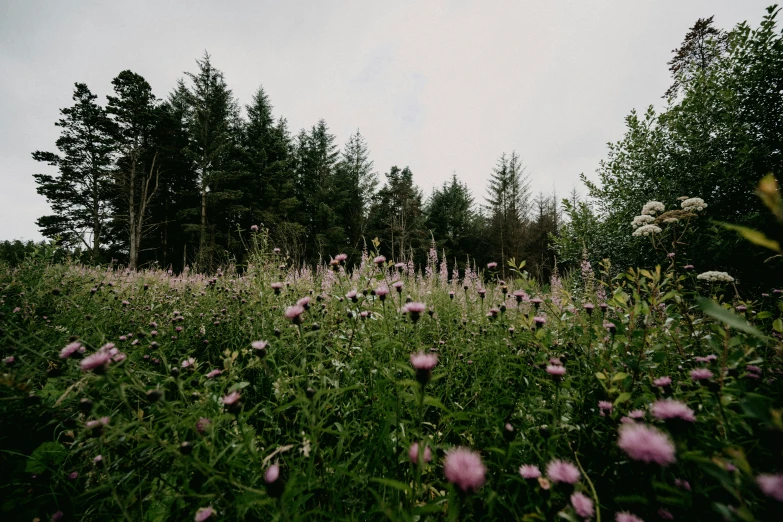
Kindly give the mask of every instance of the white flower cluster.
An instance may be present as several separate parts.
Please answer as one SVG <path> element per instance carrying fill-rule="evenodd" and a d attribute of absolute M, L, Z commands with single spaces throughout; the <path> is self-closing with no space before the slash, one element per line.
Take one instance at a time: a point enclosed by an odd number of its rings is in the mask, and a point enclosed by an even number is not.
<path fill-rule="evenodd" d="M 698 275 L 697 279 L 710 282 L 733 282 L 735 279 L 725 272 L 713 271 L 708 271 Z"/>
<path fill-rule="evenodd" d="M 655 225 L 648 224 L 641 226 L 635 230 L 632 234 L 634 236 L 646 236 L 659 233 L 663 230 L 661 228 Z"/>
<path fill-rule="evenodd" d="M 707 207 L 707 205 L 703 199 L 696 197 L 684 200 L 681 204 L 682 209 L 688 211 L 693 210 L 700 211 Z"/>
<path fill-rule="evenodd" d="M 632 222 L 632 226 L 635 228 L 651 223 L 655 220 L 651 215 L 641 215 L 639 216 L 635 216 Z"/>
<path fill-rule="evenodd" d="M 654 215 L 658 212 L 665 212 L 665 207 L 661 202 L 655 201 L 648 201 L 642 208 L 641 214 L 646 215 Z"/>

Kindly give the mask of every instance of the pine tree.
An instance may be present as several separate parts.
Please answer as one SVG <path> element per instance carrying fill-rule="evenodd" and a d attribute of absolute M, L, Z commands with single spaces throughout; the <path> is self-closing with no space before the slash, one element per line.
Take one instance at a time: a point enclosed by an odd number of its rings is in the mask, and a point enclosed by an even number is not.
<path fill-rule="evenodd" d="M 424 223 L 422 196 L 420 189 L 413 183 L 412 173 L 408 167 L 401 169 L 394 165 L 386 175 L 387 181 L 383 188 L 375 195 L 370 217 L 370 235 L 379 237 L 382 241 L 381 246 L 384 252 L 393 259 L 405 259 L 411 252 L 415 253 L 428 243 Z"/>
<path fill-rule="evenodd" d="M 102 246 L 106 241 L 104 233 L 109 216 L 108 202 L 111 185 L 111 168 L 113 161 L 114 144 L 111 134 L 111 123 L 104 109 L 95 102 L 97 96 L 90 91 L 86 84 L 76 82 L 73 97 L 75 105 L 61 110 L 62 118 L 55 124 L 62 129 L 61 135 L 55 143 L 61 154 L 37 151 L 33 153 L 33 159 L 58 167 L 59 175 L 35 174 L 38 193 L 46 197 L 54 213 L 38 219 L 37 223 L 45 237 L 60 238 L 68 245 L 84 244 L 92 262 L 98 262 Z"/>
<path fill-rule="evenodd" d="M 443 184 L 442 188 L 435 188 L 427 203 L 426 211 L 427 217 L 427 225 L 435 240 L 439 250 L 446 250 L 446 259 L 456 259 L 462 263 L 474 250 L 478 239 L 477 226 L 477 217 L 474 207 L 474 201 L 467 186 L 459 181 L 455 173 L 451 179 Z"/>
<path fill-rule="evenodd" d="M 138 266 L 141 242 L 149 228 L 145 220 L 149 213 L 149 206 L 158 189 L 160 172 L 154 133 L 160 119 L 160 114 L 157 101 L 148 82 L 138 74 L 127 70 L 122 72 L 112 81 L 116 96 L 108 96 L 107 113 L 113 117 L 113 133 L 118 153 L 114 174 L 115 193 L 114 204 L 115 217 L 123 224 L 127 235 L 124 242 L 127 246 L 129 255 L 129 267 L 135 270 Z"/>

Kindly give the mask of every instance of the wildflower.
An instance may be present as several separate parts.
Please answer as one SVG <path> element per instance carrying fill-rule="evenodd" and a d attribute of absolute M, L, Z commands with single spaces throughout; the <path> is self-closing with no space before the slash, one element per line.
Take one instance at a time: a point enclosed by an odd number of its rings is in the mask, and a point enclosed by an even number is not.
<path fill-rule="evenodd" d="M 273 282 L 275 283 L 271 283 L 270 287 L 271 287 L 276 295 L 280 294 L 283 287 L 283 283 L 279 282 Z"/>
<path fill-rule="evenodd" d="M 80 343 L 76 342 L 72 342 L 64 347 L 60 352 L 59 357 L 63 359 L 68 358 L 77 353 L 84 353 L 85 349 Z"/>
<path fill-rule="evenodd" d="M 82 371 L 96 370 L 103 370 L 108 365 L 112 358 L 112 354 L 103 347 L 96 352 L 86 357 L 81 361 L 80 366 Z"/>
<path fill-rule="evenodd" d="M 490 262 L 488 263 L 487 264 L 487 269 L 496 269 L 497 267 L 497 263 L 495 262 Z"/>
<path fill-rule="evenodd" d="M 105 416 L 98 419 L 89 421 L 85 423 L 85 428 L 92 430 L 92 429 L 104 427 L 108 425 L 110 421 L 110 417 Z"/>
<path fill-rule="evenodd" d="M 612 322 L 604 320 L 603 323 L 603 327 L 608 330 L 613 335 L 616 331 L 616 325 Z"/>
<path fill-rule="evenodd" d="M 256 232 L 260 229 L 259 228 L 257 224 L 256 226 L 255 224 L 251 226 L 251 231 Z"/>
<path fill-rule="evenodd" d="M 615 522 L 644 522 L 642 519 L 628 512 L 618 512 L 615 517 Z"/>
<path fill-rule="evenodd" d="M 334 259 L 339 263 L 344 262 L 347 260 L 347 254 L 343 253 L 336 255 Z"/>
<path fill-rule="evenodd" d="M 593 313 L 595 307 L 596 306 L 591 303 L 588 302 L 583 304 L 583 308 L 588 314 L 589 315 Z"/>
<path fill-rule="evenodd" d="M 702 198 L 694 197 L 682 201 L 681 206 L 682 209 L 688 211 L 700 211 L 707 207 L 707 205 Z"/>
<path fill-rule="evenodd" d="M 635 228 L 655 222 L 655 218 L 649 215 L 641 215 L 633 218 L 631 225 Z"/>
<path fill-rule="evenodd" d="M 703 368 L 693 369 L 690 373 L 691 379 L 694 381 L 704 380 L 709 379 L 713 377 L 713 373 L 709 369 Z"/>
<path fill-rule="evenodd" d="M 542 476 L 539 468 L 534 465 L 523 465 L 519 468 L 519 472 L 522 478 L 527 479 L 536 479 Z"/>
<path fill-rule="evenodd" d="M 287 319 L 291 320 L 293 324 L 302 324 L 303 320 L 301 315 L 306 311 L 303 307 L 299 305 L 295 305 L 287 308 L 284 315 Z"/>
<path fill-rule="evenodd" d="M 663 204 L 657 201 L 648 201 L 642 208 L 641 214 L 646 215 L 654 215 L 658 212 L 664 212 L 665 208 Z"/>
<path fill-rule="evenodd" d="M 486 295 L 486 289 L 482 288 L 481 288 L 476 291 L 481 299 L 484 299 Z"/>
<path fill-rule="evenodd" d="M 403 282 L 401 281 L 397 281 L 392 284 L 393 288 L 398 292 L 396 293 L 401 293 L 403 286 Z"/>
<path fill-rule="evenodd" d="M 549 479 L 554 482 L 560 482 L 570 484 L 574 484 L 580 480 L 581 475 L 577 467 L 568 462 L 559 459 L 551 461 L 546 467 L 546 474 Z"/>
<path fill-rule="evenodd" d="M 268 343 L 267 341 L 251 341 L 251 347 L 262 357 L 266 356 L 267 353 Z"/>
<path fill-rule="evenodd" d="M 611 402 L 607 401 L 599 401 L 598 405 L 600 410 L 600 415 L 604 417 L 606 413 L 612 414 L 611 413 L 613 409 L 613 405 Z"/>
<path fill-rule="evenodd" d="M 416 371 L 416 379 L 423 385 L 429 382 L 433 368 L 437 365 L 438 359 L 437 354 L 432 353 L 426 354 L 421 351 L 417 353 L 411 353 L 410 358 L 411 365 L 413 366 Z"/>
<path fill-rule="evenodd" d="M 780 502 L 783 502 L 783 474 L 761 474 L 756 479 L 761 491 L 766 495 Z"/>
<path fill-rule="evenodd" d="M 210 419 L 202 417 L 197 421 L 196 426 L 196 430 L 201 434 L 205 433 L 206 431 L 212 423 Z"/>
<path fill-rule="evenodd" d="M 278 464 L 273 464 L 267 468 L 264 474 L 264 481 L 268 484 L 275 482 L 279 477 L 280 473 L 280 469 Z"/>
<path fill-rule="evenodd" d="M 645 416 L 645 412 L 643 410 L 637 409 L 638 410 L 633 410 L 628 413 L 628 417 L 632 419 L 641 419 Z"/>
<path fill-rule="evenodd" d="M 386 262 L 386 260 L 385 256 L 381 255 L 380 255 L 376 257 L 375 257 L 373 261 L 375 264 L 380 266 Z"/>
<path fill-rule="evenodd" d="M 691 487 L 689 482 L 688 481 L 683 479 L 678 478 L 674 480 L 674 485 L 686 491 L 691 491 Z"/>
<path fill-rule="evenodd" d="M 694 269 L 694 265 L 688 264 L 683 266 L 683 269 L 687 270 L 691 270 Z"/>
<path fill-rule="evenodd" d="M 562 376 L 566 374 L 566 367 L 559 365 L 548 365 L 546 368 L 546 372 L 551 375 L 557 379 L 561 378 Z"/>
<path fill-rule="evenodd" d="M 241 408 L 241 396 L 238 391 L 233 391 L 221 399 L 222 402 L 230 412 L 235 413 Z"/>
<path fill-rule="evenodd" d="M 543 302 L 542 298 L 536 297 L 532 299 L 531 300 L 530 302 L 534 304 L 535 308 L 538 309 Z"/>
<path fill-rule="evenodd" d="M 659 430 L 646 424 L 623 424 L 619 430 L 618 446 L 629 455 L 632 459 L 648 463 L 655 462 L 663 467 L 675 462 L 675 448 L 669 437 Z"/>
<path fill-rule="evenodd" d="M 457 447 L 448 452 L 444 461 L 444 472 L 448 481 L 456 485 L 464 492 L 471 490 L 476 491 L 485 483 L 485 477 L 486 469 L 478 453 L 473 452 L 469 449 L 461 447 Z"/>
<path fill-rule="evenodd" d="M 354 289 L 347 293 L 345 297 L 355 303 L 358 302 L 358 292 Z"/>
<path fill-rule="evenodd" d="M 641 226 L 634 231 L 632 235 L 636 237 L 653 235 L 662 232 L 661 228 L 655 225 L 649 224 L 651 225 L 645 225 Z"/>
<path fill-rule="evenodd" d="M 747 308 L 743 305 L 739 305 L 735 307 L 735 310 L 740 313 L 742 313 L 746 312 Z"/>
<path fill-rule="evenodd" d="M 98 456 L 94 457 L 93 462 L 94 465 L 99 466 L 102 464 L 103 459 L 102 455 L 96 455 Z"/>
<path fill-rule="evenodd" d="M 215 513 L 214 509 L 210 506 L 202 508 L 199 508 L 195 515 L 195 522 L 203 522 L 210 518 Z"/>
<path fill-rule="evenodd" d="M 277 247 L 276 247 L 272 249 L 275 254 L 279 254 L 281 253 L 281 249 Z"/>
<path fill-rule="evenodd" d="M 536 329 L 537 329 L 545 325 L 546 321 L 546 317 L 542 316 L 535 316 L 533 320 L 534 320 L 534 325 Z"/>
<path fill-rule="evenodd" d="M 753 365 L 747 365 L 745 370 L 749 372 L 761 374 L 762 372 L 761 368 L 757 366 Z"/>
<path fill-rule="evenodd" d="M 426 304 L 419 302 L 409 302 L 404 305 L 403 309 L 403 313 L 407 313 L 411 316 L 411 321 L 415 323 L 419 320 L 420 314 L 426 310 Z"/>
<path fill-rule="evenodd" d="M 733 282 L 735 279 L 725 272 L 713 271 L 708 271 L 697 275 L 697 279 L 709 282 Z"/>
<path fill-rule="evenodd" d="M 577 492 L 571 495 L 570 500 L 576 514 L 584 518 L 591 518 L 594 514 L 594 508 L 592 500 L 581 492 Z"/>
<path fill-rule="evenodd" d="M 708 363 L 712 361 L 717 359 L 717 355 L 711 354 L 710 355 L 702 357 L 700 356 L 695 358 L 695 361 L 701 363 Z"/>
<path fill-rule="evenodd" d="M 5 358 L 2 361 L 4 364 L 9 366 L 14 364 L 15 362 L 15 357 L 13 356 L 9 356 Z"/>
<path fill-rule="evenodd" d="M 689 422 L 695 422 L 695 416 L 693 410 L 683 403 L 672 399 L 657 400 L 652 407 L 652 412 L 653 416 L 660 420 L 679 419 Z"/>
<path fill-rule="evenodd" d="M 68 475 L 68 479 L 72 481 L 77 479 L 79 474 L 77 473 L 79 472 L 74 471 Z"/>
<path fill-rule="evenodd" d="M 181 362 L 181 367 L 184 368 L 189 368 L 195 366 L 196 362 L 197 361 L 193 358 L 191 357 L 186 359 Z"/>
<path fill-rule="evenodd" d="M 658 387 L 667 387 L 671 385 L 672 381 L 671 377 L 667 376 L 663 376 L 659 378 L 658 378 L 653 381 L 654 385 Z"/>
<path fill-rule="evenodd" d="M 410 446 L 408 454 L 410 460 L 412 464 L 418 464 L 419 444 L 415 442 Z M 425 445 L 423 452 L 422 459 L 424 463 L 430 462 L 432 458 L 431 451 L 429 446 Z"/>
<path fill-rule="evenodd" d="M 206 376 L 209 379 L 211 379 L 221 374 L 223 372 L 219 369 L 213 369 L 213 370 L 207 373 Z"/>
<path fill-rule="evenodd" d="M 307 296 L 300 299 L 296 302 L 296 305 L 301 307 L 305 310 L 308 310 L 310 306 L 311 298 Z"/>
<path fill-rule="evenodd" d="M 379 298 L 382 302 L 385 301 L 386 297 L 389 293 L 389 289 L 385 286 L 382 286 L 376 289 L 375 290 L 375 295 L 379 297 Z"/>

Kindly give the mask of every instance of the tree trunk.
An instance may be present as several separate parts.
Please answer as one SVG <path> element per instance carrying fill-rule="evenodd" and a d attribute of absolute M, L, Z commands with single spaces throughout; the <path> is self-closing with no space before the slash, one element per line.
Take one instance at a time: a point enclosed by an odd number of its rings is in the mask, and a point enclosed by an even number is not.
<path fill-rule="evenodd" d="M 129 174 L 129 228 L 129 268 L 132 270 L 136 270 L 138 261 L 137 240 L 136 219 L 135 196 L 135 178 L 136 162 L 135 158 L 131 161 L 131 166 Z"/>

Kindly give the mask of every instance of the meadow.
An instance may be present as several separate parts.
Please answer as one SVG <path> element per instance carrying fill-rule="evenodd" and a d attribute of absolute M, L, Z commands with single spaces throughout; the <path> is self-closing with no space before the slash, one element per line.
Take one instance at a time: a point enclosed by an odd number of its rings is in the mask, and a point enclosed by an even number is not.
<path fill-rule="evenodd" d="M 208 275 L 48 261 L 46 251 L 0 271 L 1 348 L 0 409 L 0 518 L 7 520 L 500 520 L 783 520 L 783 388 L 781 384 L 781 290 L 745 296 L 740 286 L 676 256 L 663 256 L 659 266 L 617 271 L 607 262 L 537 284 L 520 265 L 453 268 L 433 249 L 423 269 L 366 251 L 359 266 L 348 267 L 339 255 L 315 269 L 294 267 L 261 230 L 248 233 L 250 263 Z"/>

